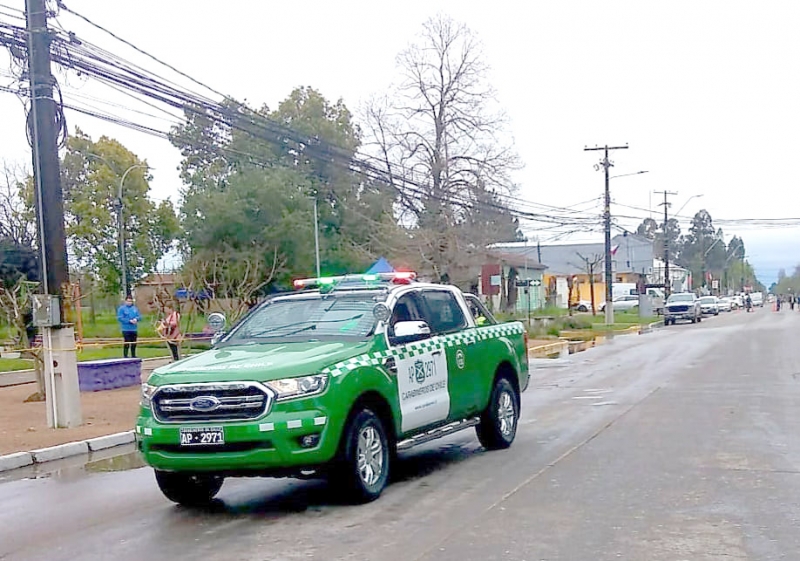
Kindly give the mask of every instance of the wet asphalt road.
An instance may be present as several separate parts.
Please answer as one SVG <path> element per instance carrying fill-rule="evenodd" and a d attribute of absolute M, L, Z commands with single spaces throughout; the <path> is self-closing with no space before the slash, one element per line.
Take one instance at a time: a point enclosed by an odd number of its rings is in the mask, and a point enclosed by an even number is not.
<path fill-rule="evenodd" d="M 392 484 L 377 502 L 361 506 L 339 505 L 324 483 L 287 480 L 228 480 L 213 507 L 199 511 L 174 506 L 161 497 L 149 468 L 121 469 L 137 465 L 135 456 L 96 460 L 87 467 L 67 466 L 55 473 L 26 479 L 24 471 L 0 478 L 0 559 L 69 560 L 199 559 L 208 560 L 543 560 L 596 561 L 615 560 L 668 561 L 800 559 L 800 345 L 800 313 L 765 311 L 725 314 L 696 325 L 679 325 L 641 336 L 627 336 L 565 360 L 537 362 L 533 380 L 523 399 L 523 415 L 515 444 L 509 451 L 486 453 L 469 430 L 403 454 Z"/>

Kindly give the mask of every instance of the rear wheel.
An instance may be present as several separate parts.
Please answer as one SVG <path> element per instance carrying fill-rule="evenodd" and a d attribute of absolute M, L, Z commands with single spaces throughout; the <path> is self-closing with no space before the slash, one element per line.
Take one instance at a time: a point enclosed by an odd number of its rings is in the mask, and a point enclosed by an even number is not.
<path fill-rule="evenodd" d="M 346 494 L 345 498 L 350 501 L 361 503 L 377 499 L 387 484 L 392 453 L 384 425 L 380 418 L 369 409 L 363 408 L 353 416 L 343 436 L 339 458 L 331 476 L 331 482 Z"/>
<path fill-rule="evenodd" d="M 155 470 L 155 476 L 159 487 L 165 497 L 174 502 L 186 506 L 201 506 L 209 503 L 219 491 L 224 481 L 223 477 L 210 474 L 190 474 Z"/>
<path fill-rule="evenodd" d="M 476 427 L 476 433 L 481 444 L 488 450 L 496 450 L 509 448 L 515 438 L 519 416 L 519 397 L 512 383 L 506 377 L 501 377 L 496 380 L 487 409 L 481 415 L 480 422 Z"/>

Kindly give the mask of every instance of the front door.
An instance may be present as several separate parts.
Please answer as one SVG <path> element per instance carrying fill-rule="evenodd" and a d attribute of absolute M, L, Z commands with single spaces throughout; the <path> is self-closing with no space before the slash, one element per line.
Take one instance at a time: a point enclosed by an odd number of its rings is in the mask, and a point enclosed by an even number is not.
<path fill-rule="evenodd" d="M 393 340 L 395 324 L 401 321 L 427 321 L 419 295 L 412 291 L 400 297 L 394 306 L 388 328 L 388 334 L 396 369 L 396 380 L 401 416 L 401 432 L 405 433 L 445 421 L 450 413 L 451 403 L 448 385 L 447 359 L 444 348 L 439 339 L 433 336 L 427 339 L 398 345 Z"/>
<path fill-rule="evenodd" d="M 424 305 L 425 320 L 430 327 L 435 340 L 439 341 L 446 361 L 448 389 L 450 398 L 450 420 L 462 419 L 475 412 L 477 405 L 476 398 L 475 377 L 473 373 L 473 366 L 468 359 L 470 353 L 469 344 L 475 341 L 469 339 L 474 336 L 474 329 L 470 329 L 467 318 L 455 294 L 449 290 L 426 290 L 420 294 Z"/>

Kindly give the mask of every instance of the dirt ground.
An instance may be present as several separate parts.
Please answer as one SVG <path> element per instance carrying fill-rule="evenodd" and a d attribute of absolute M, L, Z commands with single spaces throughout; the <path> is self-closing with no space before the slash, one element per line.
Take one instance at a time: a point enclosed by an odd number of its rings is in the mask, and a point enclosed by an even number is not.
<path fill-rule="evenodd" d="M 81 392 L 81 398 L 84 426 L 67 429 L 52 429 L 47 426 L 45 402 L 34 402 L 24 403 L 25 399 L 36 391 L 36 383 L 0 388 L 0 455 L 21 451 L 25 451 L 131 430 L 138 412 L 140 387 L 123 388 L 98 392 Z"/>
<path fill-rule="evenodd" d="M 23 451 L 27 451 L 110 434 L 132 430 L 137 416 L 140 391 L 139 386 L 94 392 L 81 392 L 82 413 L 84 424 L 79 427 L 67 429 L 52 429 L 47 426 L 45 402 L 25 402 L 37 389 L 36 384 L 24 384 L 19 386 L 0 387 L 0 455 Z M 168 358 L 162 361 L 145 361 L 141 377 L 146 378 L 153 369 L 168 362 Z"/>

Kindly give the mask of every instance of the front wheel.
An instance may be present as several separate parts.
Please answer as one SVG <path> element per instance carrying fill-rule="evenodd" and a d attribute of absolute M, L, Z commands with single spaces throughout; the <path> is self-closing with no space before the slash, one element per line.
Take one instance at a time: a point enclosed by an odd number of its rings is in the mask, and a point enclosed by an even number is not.
<path fill-rule="evenodd" d="M 380 418 L 369 409 L 364 408 L 354 415 L 349 423 L 342 440 L 340 454 L 331 476 L 331 482 L 345 492 L 348 500 L 359 503 L 369 502 L 378 498 L 387 484 L 392 453 L 384 425 Z"/>
<path fill-rule="evenodd" d="M 200 506 L 210 503 L 219 491 L 224 481 L 223 477 L 214 475 L 200 474 L 190 474 L 155 470 L 155 476 L 159 487 L 165 497 L 174 502 L 186 506 Z"/>
<path fill-rule="evenodd" d="M 515 438 L 519 416 L 519 397 L 512 383 L 505 376 L 496 380 L 490 399 L 489 405 L 480 417 L 480 422 L 476 427 L 476 432 L 481 445 L 488 450 L 497 450 L 509 448 Z"/>

